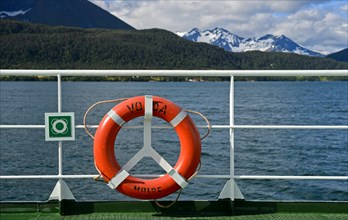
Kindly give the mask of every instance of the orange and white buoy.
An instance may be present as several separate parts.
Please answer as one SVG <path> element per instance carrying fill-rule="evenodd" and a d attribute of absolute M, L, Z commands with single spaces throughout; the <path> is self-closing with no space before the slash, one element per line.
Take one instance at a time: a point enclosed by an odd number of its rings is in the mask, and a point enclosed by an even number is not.
<path fill-rule="evenodd" d="M 199 133 L 194 123 L 190 117 L 183 109 L 167 99 L 155 96 L 138 96 L 126 100 L 113 107 L 104 117 L 100 123 L 96 132 L 94 143 L 94 158 L 96 167 L 110 187 L 117 190 L 122 193 L 131 197 L 141 199 L 156 199 L 164 197 L 173 193 L 180 189 L 187 186 L 187 181 L 195 172 L 200 162 L 201 150 L 201 141 Z M 116 159 L 114 149 L 114 144 L 118 133 L 125 123 L 139 116 L 144 116 L 144 147 L 127 163 L 122 168 Z M 151 122 L 152 116 L 160 118 L 171 124 L 177 133 L 180 143 L 180 154 L 174 167 L 165 161 L 151 146 L 151 138 L 146 140 L 147 136 L 151 134 Z M 160 177 L 152 179 L 145 179 L 137 178 L 129 174 L 129 170 L 144 156 L 150 156 L 168 173 Z"/>

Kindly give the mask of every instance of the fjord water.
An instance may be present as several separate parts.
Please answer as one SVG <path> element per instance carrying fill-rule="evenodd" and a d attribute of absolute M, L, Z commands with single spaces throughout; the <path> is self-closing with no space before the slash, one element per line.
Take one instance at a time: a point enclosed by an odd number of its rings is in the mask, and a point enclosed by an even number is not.
<path fill-rule="evenodd" d="M 235 175 L 289 175 L 348 176 L 348 135 L 346 130 L 254 129 L 235 129 Z M 348 125 L 348 82 L 235 82 L 235 125 Z M 209 119 L 212 125 L 229 125 L 229 82 L 202 82 L 198 83 L 180 82 L 63 82 L 63 112 L 75 112 L 75 123 L 81 126 L 85 112 L 92 103 L 102 100 L 107 100 L 148 94 L 165 97 L 184 108 L 201 112 Z M 0 175 L 58 175 L 58 154 L 56 142 L 45 142 L 44 129 L 0 129 Z M 44 112 L 57 112 L 57 82 L 2 82 L 0 84 L 0 124 L 44 125 Z M 348 200 L 348 181 L 296 180 L 236 180 L 246 200 Z M 202 143 L 202 165 L 199 174 L 228 175 L 230 162 L 229 129 L 212 129 L 211 133 Z M 76 141 L 63 142 L 63 174 L 98 174 L 94 166 L 93 157 L 93 140 L 81 129 L 76 129 Z M 57 180 L 48 179 L 26 180 L 14 180 L 2 179 L 0 183 L 0 201 L 47 200 Z M 105 183 L 88 179 L 67 179 L 66 181 L 77 200 L 128 200 L 129 198 L 109 188 Z M 180 200 L 216 200 L 227 179 L 194 178 L 182 193 Z M 123 128 L 117 138 L 115 146 L 116 157 L 122 166 L 143 146 L 143 134 L 142 129 Z M 173 129 L 152 129 L 152 145 L 173 167 L 179 154 L 179 143 Z M 130 171 L 134 174 L 163 174 L 163 170 L 150 158 L 145 158 Z M 97 124 L 114 104 L 103 104 L 95 108 L 88 116 L 87 124 Z M 191 114 L 197 125 L 206 125 L 203 119 Z M 133 120 L 129 125 L 142 124 L 141 120 Z M 163 124 L 161 120 L 157 119 L 152 124 Z M 174 199 L 176 195 L 172 195 L 166 199 Z M 207 130 L 200 129 L 201 135 Z"/>

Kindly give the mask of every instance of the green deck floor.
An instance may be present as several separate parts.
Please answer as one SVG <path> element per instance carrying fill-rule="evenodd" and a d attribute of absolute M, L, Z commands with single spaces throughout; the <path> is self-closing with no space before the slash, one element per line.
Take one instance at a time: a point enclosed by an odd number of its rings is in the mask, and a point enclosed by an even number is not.
<path fill-rule="evenodd" d="M 101 219 L 105 220 L 112 219 L 132 219 L 136 220 L 145 219 L 156 219 L 160 220 L 173 219 L 213 219 L 260 220 L 300 220 L 305 219 L 314 220 L 327 219 L 348 220 L 348 202 L 252 202 L 243 200 L 239 201 L 221 200 L 223 201 L 182 201 L 178 202 L 173 206 L 167 209 L 159 208 L 155 203 L 150 201 L 140 202 L 79 202 L 72 201 L 54 202 L 11 203 L 0 203 L 0 220 L 27 220 L 36 219 L 41 220 L 45 219 L 50 220 L 61 219 L 78 220 Z"/>
<path fill-rule="evenodd" d="M 155 214 L 149 213 L 96 213 L 77 215 L 62 216 L 58 213 L 1 213 L 0 218 L 2 220 L 54 220 L 58 219 L 77 220 L 112 220 L 117 219 L 130 220 L 153 219 L 161 220 L 178 219 L 201 219 L 234 220 L 306 220 L 348 220 L 348 214 L 337 214 L 329 213 L 331 214 L 319 213 L 285 213 L 267 214 L 251 215 L 229 216 L 183 216 L 178 217 L 170 216 L 160 216 Z"/>

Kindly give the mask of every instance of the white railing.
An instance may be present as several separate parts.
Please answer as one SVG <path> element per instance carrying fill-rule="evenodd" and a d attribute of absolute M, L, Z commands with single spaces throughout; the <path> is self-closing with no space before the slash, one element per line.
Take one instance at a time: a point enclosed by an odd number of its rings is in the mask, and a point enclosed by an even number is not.
<path fill-rule="evenodd" d="M 16 70 L 4 69 L 0 71 L 0 76 L 57 76 L 57 85 L 58 95 L 57 99 L 58 107 L 57 112 L 61 112 L 62 106 L 62 101 L 61 76 L 154 76 L 175 76 L 198 77 L 230 77 L 230 120 L 228 125 L 212 125 L 211 129 L 230 129 L 230 171 L 228 175 L 197 175 L 196 178 L 209 178 L 226 179 L 228 180 L 219 198 L 229 198 L 233 200 L 236 198 L 243 198 L 235 182 L 235 179 L 278 179 L 317 180 L 348 180 L 348 176 L 280 176 L 258 175 L 235 175 L 234 156 L 234 130 L 237 129 L 343 129 L 348 130 L 348 125 L 254 125 L 238 125 L 234 124 L 234 76 L 316 76 L 341 76 L 348 77 L 348 70 Z M 55 198 L 60 200 L 65 199 L 74 198 L 69 189 L 67 191 L 63 179 L 76 179 L 97 177 L 97 174 L 85 175 L 63 175 L 62 141 L 58 141 L 58 175 L 6 175 L 0 176 L 0 179 L 59 179 L 56 187 Z M 0 129 L 44 129 L 46 125 L 0 125 Z M 138 177 L 157 177 L 157 175 L 135 175 Z M 84 125 L 76 125 L 75 128 L 82 129 Z M 97 128 L 97 125 L 92 125 L 88 128 Z M 160 126 L 157 128 L 166 128 Z"/>

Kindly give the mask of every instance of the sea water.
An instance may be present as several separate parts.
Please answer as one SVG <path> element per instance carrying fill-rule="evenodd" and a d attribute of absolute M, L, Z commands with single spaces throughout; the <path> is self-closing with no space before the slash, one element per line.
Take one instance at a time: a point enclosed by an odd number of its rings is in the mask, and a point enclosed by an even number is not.
<path fill-rule="evenodd" d="M 235 175 L 348 176 L 348 130 L 317 129 L 313 130 L 293 129 L 235 129 Z M 348 125 L 348 82 L 236 82 L 234 100 L 234 124 L 239 125 Z M 75 112 L 75 124 L 79 125 L 83 124 L 83 116 L 89 106 L 98 101 L 131 97 L 141 95 L 154 95 L 161 96 L 174 102 L 183 108 L 200 112 L 206 116 L 212 125 L 229 125 L 229 82 L 64 82 L 62 84 L 62 112 Z M 0 129 L 0 175 L 58 175 L 58 142 L 46 142 L 44 129 Z M 44 112 L 57 112 L 57 82 L 0 82 L 0 125 L 44 125 Z M 348 181 L 322 180 L 235 180 L 247 200 L 331 200 L 335 201 L 348 200 Z M 214 128 L 208 137 L 202 141 L 202 164 L 199 174 L 206 175 L 230 175 L 230 129 Z M 93 155 L 93 140 L 85 133 L 84 129 L 76 129 L 76 141 L 63 141 L 63 174 L 98 174 L 94 166 Z M 57 181 L 56 179 L 13 180 L 3 179 L 0 182 L 0 201 L 10 201 L 47 200 Z M 77 200 L 129 200 L 129 198 L 108 187 L 105 183 L 91 179 L 65 179 L 66 182 Z M 180 200 L 216 200 L 227 180 L 223 178 L 194 178 L 182 192 Z M 143 145 L 143 129 L 123 128 L 117 137 L 115 145 L 115 155 L 120 164 L 124 165 Z M 171 129 L 152 129 L 152 145 L 173 167 L 181 151 L 175 132 Z M 131 174 L 164 174 L 164 170 L 150 158 L 145 158 L 131 170 Z M 97 125 L 102 118 L 116 103 L 98 105 L 89 113 L 86 124 Z M 205 125 L 205 121 L 196 115 L 190 114 L 197 125 Z M 143 121 L 137 119 L 126 125 L 141 125 Z M 154 119 L 153 124 L 164 125 L 160 119 Z M 202 136 L 207 129 L 199 128 Z M 166 198 L 172 200 L 177 195 L 172 195 Z M 90 129 L 93 134 L 96 129 Z"/>

